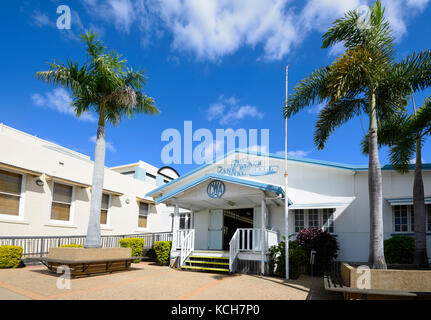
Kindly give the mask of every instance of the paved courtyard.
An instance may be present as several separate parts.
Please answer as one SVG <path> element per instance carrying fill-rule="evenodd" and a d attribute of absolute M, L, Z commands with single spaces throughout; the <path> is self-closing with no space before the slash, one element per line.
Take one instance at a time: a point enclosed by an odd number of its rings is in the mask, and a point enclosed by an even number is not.
<path fill-rule="evenodd" d="M 138 264 L 133 264 L 132 271 L 73 279 L 71 281 L 71 289 L 57 289 L 58 275 L 49 273 L 44 266 L 28 266 L 24 268 L 0 270 L 0 300 L 17 299 L 50 300 L 62 299 L 73 300 L 78 299 L 95 300 L 112 299 L 116 300 L 123 299 L 131 300 L 138 299 L 163 300 L 191 300 L 195 299 L 204 300 L 241 300 L 292 299 L 296 300 L 315 299 L 340 299 L 340 296 L 328 293 L 324 290 L 322 279 L 302 276 L 297 280 L 286 281 L 277 278 L 248 275 L 220 275 L 216 274 L 181 271 L 159 266 L 151 262 L 142 262 Z"/>

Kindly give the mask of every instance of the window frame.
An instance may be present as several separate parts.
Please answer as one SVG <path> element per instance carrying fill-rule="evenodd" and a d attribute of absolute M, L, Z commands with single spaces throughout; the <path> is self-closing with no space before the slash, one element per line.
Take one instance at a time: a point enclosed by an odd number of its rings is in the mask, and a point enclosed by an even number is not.
<path fill-rule="evenodd" d="M 107 219 L 106 224 L 103 224 L 100 222 L 101 227 L 106 228 L 110 228 L 111 226 L 111 218 L 110 220 L 111 214 L 111 204 L 112 198 L 111 194 L 107 193 L 102 193 L 102 205 L 103 203 L 103 195 L 107 195 L 108 197 L 108 207 L 107 209 L 103 209 L 101 206 L 101 211 L 104 210 L 108 211 L 107 212 Z"/>
<path fill-rule="evenodd" d="M 53 180 L 51 184 L 51 199 L 49 209 L 49 223 L 51 224 L 68 225 L 72 225 L 74 224 L 75 216 L 74 218 L 75 210 L 75 186 L 72 184 L 70 184 L 62 182 L 56 182 Z M 72 188 L 71 201 L 69 211 L 69 221 L 52 219 L 52 206 L 53 202 L 58 203 L 65 204 L 69 204 L 67 203 L 56 201 L 54 201 L 54 195 L 55 185 L 56 183 L 62 185 L 68 186 Z"/>
<path fill-rule="evenodd" d="M 151 204 L 146 202 L 140 201 L 138 201 L 138 214 L 137 229 L 140 231 L 147 231 L 149 228 L 149 217 L 151 210 Z M 146 216 L 147 218 L 146 223 L 146 227 L 140 227 L 139 224 L 139 219 L 141 215 L 140 212 L 140 208 L 141 204 L 146 204 L 148 207 L 147 215 Z M 144 214 L 143 216 L 145 216 Z"/>
<path fill-rule="evenodd" d="M 328 231 L 331 235 L 336 233 L 336 227 L 335 218 L 336 208 L 304 208 L 302 209 L 293 209 L 294 213 L 293 218 L 294 221 L 293 226 L 294 231 L 293 234 L 295 234 L 299 233 L 302 229 L 310 227 L 309 214 L 316 214 L 313 212 L 309 212 L 312 210 L 317 210 L 318 220 L 318 228 L 320 228 L 324 231 Z M 332 231 L 329 231 L 330 226 L 329 225 L 327 226 L 323 224 L 324 219 L 323 218 L 323 211 L 326 210 L 332 210 Z M 302 211 L 303 221 L 303 227 L 300 231 L 296 231 L 296 217 L 297 211 Z M 329 217 L 328 220 L 330 220 Z"/>
<path fill-rule="evenodd" d="M 395 234 L 401 234 L 410 233 L 414 233 L 414 223 L 412 229 L 412 218 L 411 214 L 413 211 L 413 205 L 407 204 L 409 205 L 396 205 L 392 206 L 392 232 Z M 396 231 L 395 226 L 395 208 L 397 207 L 407 207 L 407 231 Z"/>
<path fill-rule="evenodd" d="M 0 220 L 14 220 L 12 221 L 20 220 L 24 220 L 24 216 L 25 196 L 26 192 L 24 191 L 26 190 L 27 174 L 13 170 L 5 169 L 1 168 L 2 171 L 9 172 L 15 174 L 17 174 L 21 176 L 21 191 L 19 196 L 15 194 L 12 194 L 0 191 L 1 195 L 2 194 L 18 197 L 19 197 L 19 202 L 18 215 L 14 215 L 2 214 L 0 212 Z"/>

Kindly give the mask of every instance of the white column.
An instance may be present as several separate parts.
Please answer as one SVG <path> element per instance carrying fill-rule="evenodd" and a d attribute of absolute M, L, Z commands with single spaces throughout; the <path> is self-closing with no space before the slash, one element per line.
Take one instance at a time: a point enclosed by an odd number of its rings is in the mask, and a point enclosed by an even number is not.
<path fill-rule="evenodd" d="M 179 207 L 177 203 L 175 206 L 174 215 L 173 220 L 174 218 L 173 227 L 173 236 L 174 242 L 172 247 L 176 250 L 179 244 L 178 242 L 180 239 L 178 238 L 179 224 Z"/>
<path fill-rule="evenodd" d="M 262 275 L 264 275 L 265 261 L 265 232 L 266 226 L 265 226 L 266 206 L 266 201 L 264 197 L 263 196 L 261 203 L 261 271 Z"/>
<path fill-rule="evenodd" d="M 194 210 L 193 208 L 191 209 L 190 218 L 191 218 L 190 229 L 194 229 Z"/>

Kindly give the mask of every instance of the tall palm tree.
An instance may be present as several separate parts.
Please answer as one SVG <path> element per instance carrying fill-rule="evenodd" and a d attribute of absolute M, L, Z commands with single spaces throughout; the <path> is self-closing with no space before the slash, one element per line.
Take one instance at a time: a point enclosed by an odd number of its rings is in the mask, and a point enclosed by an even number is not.
<path fill-rule="evenodd" d="M 72 105 L 77 116 L 81 116 L 85 112 L 93 111 L 99 115 L 98 126 L 96 138 L 95 156 L 92 183 L 92 188 L 89 223 L 85 243 L 85 248 L 92 248 L 101 247 L 100 215 L 104 178 L 105 144 L 105 122 L 117 126 L 124 115 L 130 118 L 133 114 L 140 113 L 152 115 L 158 114 L 159 110 L 155 106 L 153 98 L 147 96 L 141 91 L 145 84 L 145 77 L 143 69 L 135 71 L 126 67 L 126 60 L 116 52 L 107 52 L 106 47 L 98 40 L 96 33 L 88 32 L 80 36 L 82 40 L 86 45 L 87 60 L 80 68 L 77 62 L 67 61 L 66 64 L 53 62 L 49 64 L 49 70 L 36 73 L 38 79 L 48 84 L 61 86 L 71 90 L 73 100 Z"/>
<path fill-rule="evenodd" d="M 424 101 L 423 107 L 414 110 L 414 114 L 408 115 L 405 113 L 396 115 L 383 121 L 378 131 L 379 145 L 387 145 L 390 147 L 389 154 L 390 160 L 395 170 L 401 173 L 409 173 L 410 161 L 416 153 L 413 190 L 414 230 L 415 245 L 414 264 L 418 267 L 428 267 L 428 260 L 426 238 L 426 213 L 424 187 L 422 173 L 422 146 L 426 138 L 431 135 L 431 96 Z M 368 153 L 368 146 L 365 138 L 362 143 L 364 153 Z"/>
<path fill-rule="evenodd" d="M 376 1 L 369 9 L 369 15 L 366 20 L 356 11 L 349 11 L 345 13 L 344 17 L 336 20 L 331 28 L 323 36 L 323 43 L 322 48 L 327 48 L 338 43 L 342 43 L 346 49 L 345 53 L 338 57 L 331 65 L 319 68 L 313 72 L 296 86 L 284 109 L 284 117 L 291 117 L 307 106 L 325 102 L 326 105 L 319 114 L 314 137 L 314 141 L 319 149 L 323 149 L 328 138 L 335 129 L 354 117 L 363 114 L 368 115 L 369 121 L 368 145 L 369 149 L 369 166 L 368 175 L 370 218 L 370 234 L 369 263 L 373 268 L 386 269 L 383 244 L 383 222 L 382 177 L 379 159 L 377 137 L 378 122 L 381 118 L 393 115 L 403 110 L 406 104 L 406 94 L 410 89 L 407 82 L 395 82 L 403 75 L 412 82 L 416 81 L 415 90 L 424 85 L 431 79 L 431 74 L 423 72 L 419 74 L 413 71 L 423 68 L 421 56 L 414 55 L 402 63 L 394 64 L 394 58 L 393 39 L 389 25 L 384 16 L 385 11 L 380 2 Z M 408 66 L 417 68 L 409 69 Z"/>

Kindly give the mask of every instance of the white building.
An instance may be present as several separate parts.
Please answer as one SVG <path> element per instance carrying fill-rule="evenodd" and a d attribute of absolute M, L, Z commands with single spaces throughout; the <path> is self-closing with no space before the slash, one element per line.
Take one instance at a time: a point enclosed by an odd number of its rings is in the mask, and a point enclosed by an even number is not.
<path fill-rule="evenodd" d="M 209 164 L 203 166 L 171 182 L 157 188 L 146 195 L 156 198 L 156 204 L 163 204 L 191 210 L 190 222 L 180 228 L 178 221 L 174 221 L 174 250 L 171 257 L 180 256 L 180 264 L 184 267 L 197 268 L 206 261 L 202 258 L 193 260 L 195 256 L 209 256 L 229 259 L 229 263 L 211 266 L 216 269 L 235 270 L 246 261 L 257 261 L 257 268 L 261 268 L 268 259 L 267 248 L 281 240 L 285 233 L 284 182 L 285 162 L 282 156 L 272 155 L 264 155 L 235 151 Z M 295 236 L 302 228 L 310 226 L 322 227 L 336 236 L 340 245 L 339 260 L 362 262 L 368 260 L 369 238 L 368 170 L 366 166 L 357 166 L 290 157 L 287 166 L 289 180 L 287 193 L 290 203 L 288 223 L 289 235 Z M 384 234 L 385 239 L 397 234 L 413 235 L 413 212 L 412 208 L 413 170 L 403 176 L 394 171 L 390 165 L 382 168 L 384 202 L 383 206 Z M 431 204 L 431 165 L 424 165 L 423 169 L 426 203 Z M 431 257 L 431 208 L 428 204 L 427 229 L 429 233 L 428 238 L 428 256 Z M 207 260 L 207 266 L 223 260 Z"/>
<path fill-rule="evenodd" d="M 0 237 L 39 236 L 73 236 L 86 234 L 89 216 L 93 162 L 87 156 L 1 124 L 0 125 Z M 104 183 L 104 192 L 101 215 L 101 227 L 102 235 L 120 235 L 163 232 L 171 232 L 173 209 L 163 205 L 154 205 L 153 199 L 146 197 L 146 193 L 155 188 L 178 177 L 175 170 L 167 168 L 158 169 L 141 161 L 136 164 L 113 168 L 105 168 Z"/>

